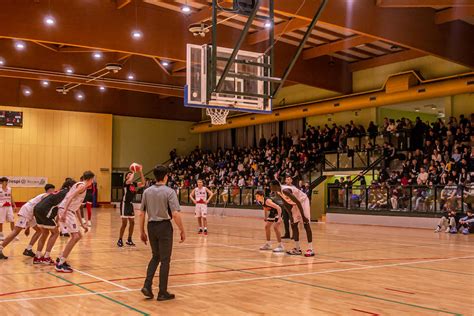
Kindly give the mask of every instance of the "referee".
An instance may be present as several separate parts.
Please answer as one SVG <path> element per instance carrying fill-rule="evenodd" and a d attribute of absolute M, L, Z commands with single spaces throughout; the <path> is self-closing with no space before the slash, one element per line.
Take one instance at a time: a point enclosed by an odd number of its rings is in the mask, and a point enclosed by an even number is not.
<path fill-rule="evenodd" d="M 149 238 L 152 253 L 152 257 L 148 265 L 146 279 L 143 287 L 141 291 L 147 298 L 152 299 L 154 296 L 152 292 L 152 288 L 153 278 L 160 262 L 161 262 L 159 278 L 159 291 L 157 299 L 159 301 L 173 300 L 176 296 L 167 291 L 169 273 L 173 242 L 173 227 L 170 220 L 173 218 L 180 231 L 180 242 L 184 242 L 185 238 L 185 233 L 180 213 L 180 206 L 175 191 L 166 185 L 168 178 L 169 169 L 166 166 L 158 165 L 154 168 L 153 172 L 157 182 L 144 191 L 142 198 L 141 210 L 139 213 L 139 223 L 141 235 L 141 240 L 146 244 Z M 148 216 L 148 223 L 147 225 L 148 237 L 145 231 L 145 212 Z"/>

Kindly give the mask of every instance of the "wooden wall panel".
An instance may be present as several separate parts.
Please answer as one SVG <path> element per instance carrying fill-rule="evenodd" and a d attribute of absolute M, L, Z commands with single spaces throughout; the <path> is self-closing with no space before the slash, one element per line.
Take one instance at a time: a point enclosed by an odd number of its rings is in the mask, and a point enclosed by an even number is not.
<path fill-rule="evenodd" d="M 14 128 L 0 127 L 0 175 L 11 176 L 46 176 L 49 182 L 59 187 L 67 176 L 78 180 L 84 170 L 91 170 L 96 174 L 99 187 L 99 202 L 110 202 L 110 193 L 112 158 L 112 115 L 25 108 L 0 106 L 0 110 L 23 111 L 23 128 Z M 42 188 L 14 188 L 14 200 L 24 202 L 42 192 Z M 99 168 L 109 168 L 109 172 L 101 172 Z"/>

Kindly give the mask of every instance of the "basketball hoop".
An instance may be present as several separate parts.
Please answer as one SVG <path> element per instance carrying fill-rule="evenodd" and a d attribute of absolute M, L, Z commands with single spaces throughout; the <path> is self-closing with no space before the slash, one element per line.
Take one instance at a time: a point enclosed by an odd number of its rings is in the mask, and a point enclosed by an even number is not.
<path fill-rule="evenodd" d="M 222 109 L 206 108 L 206 114 L 211 117 L 211 123 L 214 125 L 222 125 L 226 124 L 226 119 L 229 113 L 229 110 L 227 109 Z"/>

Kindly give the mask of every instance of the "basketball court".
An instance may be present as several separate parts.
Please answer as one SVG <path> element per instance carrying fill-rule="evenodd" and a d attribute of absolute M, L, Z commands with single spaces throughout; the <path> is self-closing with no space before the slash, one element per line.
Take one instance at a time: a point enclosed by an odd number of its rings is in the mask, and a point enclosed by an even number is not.
<path fill-rule="evenodd" d="M 14 228 L 20 240 L 0 243 L 0 310 L 3 315 L 397 315 L 474 315 L 474 223 L 472 215 L 474 184 L 474 0 L 137 0 L 19 0 L 0 3 L 0 198 L 1 240 L 13 240 Z M 152 251 L 140 239 L 140 205 L 147 194 L 167 185 L 172 194 L 166 195 L 167 209 L 143 202 L 149 226 L 174 223 L 168 292 L 158 292 L 159 272 L 155 274 L 153 286 L 154 299 L 147 299 L 145 278 Z M 291 227 L 292 239 L 283 239 L 283 252 L 259 250 L 268 241 L 264 226 L 283 221 Z M 10 228 L 11 219 L 40 229 L 40 245 L 30 245 L 20 226 Z M 384 171 L 408 172 L 406 188 L 402 180 L 379 187 Z M 429 167 L 449 180 L 418 183 L 420 170 Z M 65 196 L 41 211 L 35 208 L 60 192 Z M 154 244 L 153 255 L 163 265 L 163 244 Z M 446 197 L 451 171 L 459 169 L 455 186 Z M 179 213 L 183 218 L 186 241 L 179 242 Z M 393 161 L 401 160 L 415 159 L 412 169 Z M 50 237 L 44 251 L 46 236 L 60 233 L 72 236 Z M 178 213 L 170 207 L 180 202 L 183 211 Z M 434 161 L 447 163 L 436 170 Z M 270 240 L 276 245 L 273 227 Z"/>
<path fill-rule="evenodd" d="M 34 266 L 21 255 L 25 238 L 15 244 L 14 250 L 9 253 L 14 264 L 2 265 L 0 304 L 4 313 L 15 313 L 20 305 L 24 313 L 33 314 L 47 313 L 52 310 L 64 314 L 89 313 L 158 315 L 162 313 L 183 314 L 205 313 L 212 314 L 276 314 L 361 315 L 365 314 L 378 315 L 471 315 L 473 302 L 472 294 L 474 273 L 472 239 L 465 236 L 437 235 L 425 230 L 328 224 L 313 224 L 317 256 L 313 258 L 290 257 L 257 250 L 263 241 L 262 220 L 214 216 L 208 219 L 212 230 L 207 237 L 195 235 L 194 230 L 187 230 L 188 238 L 187 243 L 174 245 L 170 277 L 171 289 L 177 296 L 177 300 L 160 304 L 143 298 L 140 292 L 149 255 L 149 248 L 141 243 L 135 248 L 118 249 L 111 238 L 117 234 L 118 226 L 113 224 L 117 214 L 113 211 L 100 211 L 96 220 L 102 230 L 89 232 L 69 259 L 77 262 L 75 274 L 57 274 L 48 267 Z M 191 227 L 195 219 L 185 215 L 185 227 Z"/>

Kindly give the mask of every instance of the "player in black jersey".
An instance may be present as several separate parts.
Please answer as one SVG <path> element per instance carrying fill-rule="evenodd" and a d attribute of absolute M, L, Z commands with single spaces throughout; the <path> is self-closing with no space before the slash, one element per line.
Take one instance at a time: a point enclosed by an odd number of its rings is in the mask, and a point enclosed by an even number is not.
<path fill-rule="evenodd" d="M 128 238 L 126 244 L 130 246 L 135 246 L 132 240 L 133 233 L 134 229 L 134 221 L 135 215 L 134 210 L 133 201 L 137 192 L 137 188 L 141 188 L 146 184 L 142 169 L 140 167 L 139 172 L 141 182 L 133 182 L 135 176 L 134 172 L 127 172 L 123 186 L 123 196 L 120 207 L 120 213 L 122 220 L 122 224 L 120 230 L 120 235 L 116 246 L 123 247 L 123 237 L 128 221 L 129 225 Z"/>
<path fill-rule="evenodd" d="M 282 210 L 280 206 L 274 203 L 272 199 L 265 196 L 263 191 L 256 191 L 256 197 L 257 203 L 261 204 L 265 213 L 264 221 L 266 222 L 265 229 L 267 242 L 259 249 L 262 250 L 272 250 L 270 239 L 271 235 L 271 229 L 273 225 L 273 227 L 278 244 L 278 246 L 272 252 L 284 252 L 284 248 L 281 239 L 281 235 L 280 228 L 282 220 Z"/>
<path fill-rule="evenodd" d="M 37 226 L 41 229 L 42 234 L 38 242 L 37 251 L 34 259 L 33 260 L 33 264 L 54 264 L 54 261 L 50 258 L 50 253 L 59 235 L 56 219 L 58 211 L 58 206 L 65 197 L 70 188 L 77 182 L 70 178 L 67 178 L 59 191 L 50 194 L 37 204 L 34 208 L 34 215 L 37 222 Z M 43 256 L 42 251 L 47 238 L 48 240 L 45 252 Z M 50 232 L 51 234 L 48 239 Z"/>

